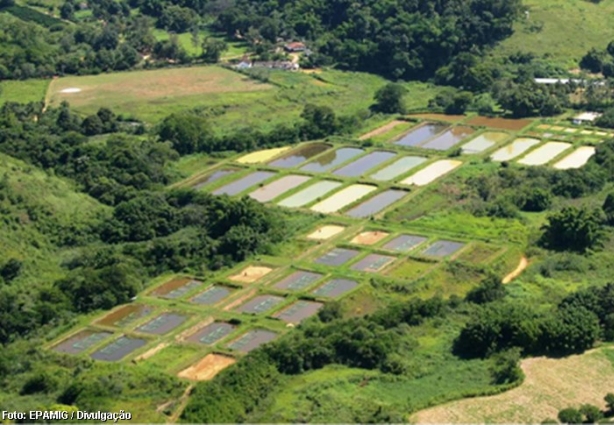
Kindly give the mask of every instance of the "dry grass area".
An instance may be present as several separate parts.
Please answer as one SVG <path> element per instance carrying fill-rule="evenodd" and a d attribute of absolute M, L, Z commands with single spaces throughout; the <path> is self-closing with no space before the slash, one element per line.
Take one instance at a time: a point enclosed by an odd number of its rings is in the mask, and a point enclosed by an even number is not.
<path fill-rule="evenodd" d="M 193 380 L 202 381 L 211 379 L 221 371 L 227 367 L 235 363 L 237 359 L 227 356 L 213 353 L 208 355 L 193 365 L 178 373 L 178 377 Z"/>
<path fill-rule="evenodd" d="M 247 283 L 252 283 L 270 273 L 273 269 L 269 267 L 263 266 L 248 266 L 239 273 L 235 275 L 229 277 L 229 279 L 236 282 Z"/>
<path fill-rule="evenodd" d="M 519 387 L 495 396 L 461 400 L 418 412 L 411 418 L 413 422 L 424 423 L 539 423 L 547 418 L 556 418 L 559 410 L 568 407 L 589 403 L 605 408 L 603 397 L 613 390 L 614 374 L 614 366 L 603 352 L 613 348 L 602 348 L 579 355 L 570 356 L 562 359 L 541 358 L 532 358 L 524 360 L 521 365 L 526 376 L 525 380 Z"/>
<path fill-rule="evenodd" d="M 71 106 L 78 107 L 88 106 L 93 104 L 97 107 L 104 106 L 111 107 L 132 101 L 149 102 L 165 101 L 169 98 L 177 98 L 212 93 L 245 92 L 267 90 L 273 88 L 273 86 L 252 80 L 242 75 L 219 67 L 209 66 L 206 67 L 172 68 L 164 69 L 115 73 L 92 76 L 74 76 L 54 79 L 49 87 L 47 97 L 50 105 L 57 106 L 63 101 L 69 101 Z M 61 93 L 68 89 L 80 89 L 74 93 Z"/>

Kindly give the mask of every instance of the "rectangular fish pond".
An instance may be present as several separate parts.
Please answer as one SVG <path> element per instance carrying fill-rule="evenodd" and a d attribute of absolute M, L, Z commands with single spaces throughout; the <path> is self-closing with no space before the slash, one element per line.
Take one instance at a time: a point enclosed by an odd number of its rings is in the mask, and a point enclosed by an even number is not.
<path fill-rule="evenodd" d="M 291 208 L 296 208 L 301 207 L 310 203 L 338 188 L 343 184 L 339 182 L 324 180 L 311 185 L 288 197 L 277 203 L 280 206 Z"/>
<path fill-rule="evenodd" d="M 397 153 L 386 151 L 374 151 L 334 171 L 333 174 L 345 177 L 358 177 L 363 175 L 368 171 L 393 158 Z"/>
<path fill-rule="evenodd" d="M 288 323 L 297 324 L 314 315 L 322 308 L 324 304 L 317 302 L 300 300 L 274 315 L 275 317 Z"/>
<path fill-rule="evenodd" d="M 474 130 L 468 127 L 458 126 L 460 127 L 454 127 L 446 131 L 440 135 L 429 141 L 421 146 L 422 148 L 443 151 L 447 150 L 459 143 L 464 139 L 470 135 L 474 133 Z"/>
<path fill-rule="evenodd" d="M 152 295 L 163 298 L 170 299 L 176 299 L 181 297 L 192 290 L 202 285 L 202 282 L 198 280 L 189 278 L 178 277 L 171 280 L 172 281 L 167 282 L 155 289 L 152 293 Z"/>
<path fill-rule="evenodd" d="M 187 316 L 175 313 L 163 313 L 146 323 L 134 329 L 139 332 L 156 335 L 162 335 L 167 333 L 178 327 L 187 320 Z"/>
<path fill-rule="evenodd" d="M 191 302 L 196 304 L 203 305 L 212 305 L 216 304 L 221 301 L 227 297 L 232 293 L 232 289 L 228 287 L 220 285 L 213 285 L 204 291 L 196 295 L 190 299 Z"/>
<path fill-rule="evenodd" d="M 465 246 L 465 243 L 458 242 L 445 240 L 440 240 L 435 242 L 423 251 L 422 255 L 441 258 L 450 256 L 458 251 Z"/>
<path fill-rule="evenodd" d="M 360 251 L 343 248 L 335 248 L 318 258 L 313 262 L 324 265 L 333 266 L 338 266 L 342 265 L 346 263 L 358 255 Z"/>
<path fill-rule="evenodd" d="M 358 283 L 355 281 L 347 279 L 335 279 L 327 282 L 313 290 L 311 292 L 313 295 L 325 297 L 336 298 L 352 290 L 358 286 Z"/>
<path fill-rule="evenodd" d="M 277 338 L 278 334 L 269 330 L 259 329 L 254 329 L 249 331 L 227 345 L 228 348 L 246 353 L 251 351 L 266 343 L 270 342 Z"/>
<path fill-rule="evenodd" d="M 242 313 L 257 314 L 264 313 L 270 310 L 277 305 L 284 301 L 284 298 L 282 297 L 270 295 L 260 295 L 250 300 L 236 308 L 235 310 Z"/>
<path fill-rule="evenodd" d="M 478 136 L 469 142 L 462 146 L 462 150 L 464 154 L 478 154 L 484 151 L 489 149 L 494 146 L 498 143 L 504 140 L 508 137 L 507 133 L 490 132 L 486 132 Z"/>
<path fill-rule="evenodd" d="M 270 166 L 281 168 L 289 168 L 294 167 L 329 149 L 332 146 L 322 143 L 314 143 L 302 146 L 269 163 Z"/>
<path fill-rule="evenodd" d="M 249 188 L 254 186 L 270 178 L 275 175 L 275 173 L 266 171 L 256 171 L 245 176 L 239 179 L 221 187 L 211 192 L 215 195 L 226 195 L 233 196 L 238 194 L 244 191 Z"/>
<path fill-rule="evenodd" d="M 548 142 L 532 151 L 518 161 L 519 164 L 535 166 L 544 165 L 568 149 L 572 146 L 570 143 L 558 142 Z"/>
<path fill-rule="evenodd" d="M 352 270 L 367 272 L 377 272 L 379 271 L 396 260 L 396 257 L 388 256 L 377 254 L 370 254 L 351 266 Z"/>
<path fill-rule="evenodd" d="M 150 314 L 154 309 L 153 307 L 141 304 L 129 304 L 123 306 L 108 314 L 97 322 L 99 325 L 121 327 L 130 324 Z"/>
<path fill-rule="evenodd" d="M 311 272 L 305 271 L 296 271 L 274 285 L 274 288 L 281 290 L 292 291 L 300 291 L 306 288 L 315 282 L 323 277 L 323 275 L 318 273 Z"/>
<path fill-rule="evenodd" d="M 534 146 L 540 143 L 540 140 L 536 139 L 528 138 L 518 138 L 509 145 L 505 146 L 493 153 L 491 157 L 493 161 L 497 161 L 502 162 L 511 160 L 519 156 Z"/>
<path fill-rule="evenodd" d="M 299 175 L 290 175 L 282 177 L 282 178 L 259 188 L 249 194 L 252 199 L 264 203 L 268 202 L 288 191 L 292 190 L 304 183 L 308 181 L 311 177 Z"/>
<path fill-rule="evenodd" d="M 223 178 L 224 177 L 232 174 L 237 172 L 237 169 L 221 169 L 213 172 L 206 176 L 202 179 L 196 182 L 192 187 L 194 190 L 198 190 L 205 186 Z"/>
<path fill-rule="evenodd" d="M 403 157 L 371 175 L 371 178 L 378 181 L 389 181 L 399 176 L 408 172 L 414 168 L 425 162 L 428 158 L 416 156 L 410 156 L 406 157 Z"/>
<path fill-rule="evenodd" d="M 354 184 L 347 187 L 311 207 L 312 211 L 323 213 L 332 213 L 336 212 L 369 194 L 378 188 L 375 186 L 360 184 Z"/>
<path fill-rule="evenodd" d="M 187 341 L 208 345 L 211 345 L 215 343 L 231 333 L 236 327 L 226 322 L 214 322 L 207 325 L 193 334 L 188 337 Z"/>
<path fill-rule="evenodd" d="M 420 126 L 405 134 L 402 138 L 395 142 L 397 145 L 413 147 L 419 146 L 436 135 L 448 128 L 448 124 L 438 123 L 427 123 Z"/>
<path fill-rule="evenodd" d="M 92 359 L 111 362 L 120 360 L 135 351 L 147 344 L 147 340 L 143 339 L 124 336 L 121 337 L 91 354 Z"/>
<path fill-rule="evenodd" d="M 401 184 L 410 185 L 423 186 L 428 184 L 440 177 L 452 171 L 461 165 L 462 161 L 452 160 L 438 160 L 405 179 L 400 182 Z"/>
<path fill-rule="evenodd" d="M 364 218 L 375 215 L 403 197 L 409 193 L 401 190 L 387 190 L 381 193 L 351 209 L 344 214 L 356 218 Z"/>
<path fill-rule="evenodd" d="M 362 149 L 350 147 L 345 147 L 323 154 L 311 162 L 301 167 L 301 170 L 317 173 L 321 173 L 332 169 L 351 159 L 363 154 L 365 151 Z"/>
<path fill-rule="evenodd" d="M 596 152 L 595 148 L 591 146 L 582 146 L 577 149 L 556 163 L 555 163 L 553 167 L 560 170 L 575 169 L 580 168 L 586 164 L 589 160 Z"/>
<path fill-rule="evenodd" d="M 83 330 L 59 343 L 52 348 L 56 352 L 68 354 L 77 354 L 81 353 L 103 341 L 111 336 L 111 332 L 88 330 Z"/>
<path fill-rule="evenodd" d="M 425 242 L 428 238 L 422 236 L 410 235 L 401 235 L 386 243 L 383 247 L 384 249 L 397 252 L 407 252 L 411 250 L 417 246 Z"/>

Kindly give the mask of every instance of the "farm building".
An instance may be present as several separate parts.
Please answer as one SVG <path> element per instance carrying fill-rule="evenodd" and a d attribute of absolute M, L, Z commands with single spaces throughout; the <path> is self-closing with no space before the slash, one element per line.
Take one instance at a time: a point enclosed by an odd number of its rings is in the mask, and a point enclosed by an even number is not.
<path fill-rule="evenodd" d="M 580 114 L 571 118 L 572 122 L 577 125 L 587 124 L 591 124 L 598 118 L 602 115 L 601 113 L 593 112 L 584 112 Z"/>
<path fill-rule="evenodd" d="M 587 85 L 587 83 L 594 85 L 601 86 L 605 85 L 605 81 L 593 80 L 595 81 L 589 80 L 576 79 L 560 78 L 534 78 L 534 82 L 538 84 L 553 85 L 558 83 L 566 85 L 572 83 L 579 85 Z"/>
<path fill-rule="evenodd" d="M 292 42 L 284 45 L 284 49 L 288 52 L 303 52 L 307 49 L 306 48 L 305 44 L 301 42 Z"/>

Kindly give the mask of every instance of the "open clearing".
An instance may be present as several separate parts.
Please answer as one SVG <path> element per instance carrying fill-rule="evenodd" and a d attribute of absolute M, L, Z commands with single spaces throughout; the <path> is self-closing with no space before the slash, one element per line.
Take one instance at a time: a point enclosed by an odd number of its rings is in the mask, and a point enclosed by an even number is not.
<path fill-rule="evenodd" d="M 525 380 L 519 387 L 493 397 L 481 397 L 453 402 L 419 412 L 410 419 L 417 423 L 539 423 L 547 418 L 556 418 L 559 409 L 589 403 L 604 408 L 603 397 L 612 390 L 612 382 L 614 382 L 614 367 L 602 349 L 560 359 L 554 359 L 541 357 L 523 360 L 521 366 L 526 376 Z"/>
<path fill-rule="evenodd" d="M 163 104 L 176 99 L 234 92 L 253 92 L 273 89 L 273 85 L 257 82 L 237 73 L 215 66 L 179 68 L 102 74 L 95 76 L 79 76 L 59 78 L 52 81 L 48 90 L 48 101 L 50 106 L 57 106 L 63 101 L 69 101 L 73 107 L 91 113 L 102 107 L 107 107 L 117 112 L 132 111 L 138 114 L 138 105 L 148 104 Z M 77 91 L 64 92 L 68 89 L 80 89 Z"/>
<path fill-rule="evenodd" d="M 208 355 L 193 365 L 178 373 L 178 377 L 193 380 L 202 381 L 211 379 L 221 371 L 236 362 L 235 358 L 213 353 Z"/>
<path fill-rule="evenodd" d="M 270 273 L 273 269 L 269 267 L 263 266 L 248 266 L 239 273 L 228 278 L 233 281 L 245 283 L 252 283 Z"/>

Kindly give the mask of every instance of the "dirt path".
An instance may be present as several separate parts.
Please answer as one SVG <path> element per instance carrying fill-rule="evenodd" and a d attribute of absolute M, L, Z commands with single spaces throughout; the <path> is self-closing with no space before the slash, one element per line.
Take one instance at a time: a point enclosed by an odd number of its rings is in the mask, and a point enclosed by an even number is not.
<path fill-rule="evenodd" d="M 605 395 L 612 390 L 611 382 L 614 378 L 614 367 L 603 352 L 612 348 L 602 348 L 589 351 L 581 355 L 574 355 L 559 359 L 541 357 L 522 360 L 521 366 L 525 374 L 525 380 L 520 386 L 499 395 L 460 400 L 418 412 L 411 419 L 416 423 L 538 423 L 549 417 L 556 418 L 559 410 L 569 406 L 578 406 L 585 403 L 593 404 L 603 408 Z"/>
<path fill-rule="evenodd" d="M 176 424 L 179 418 L 179 417 L 185 408 L 189 399 L 190 394 L 194 386 L 192 383 L 186 389 L 182 395 L 179 400 L 178 406 L 174 413 L 168 418 L 167 423 Z"/>
<path fill-rule="evenodd" d="M 395 120 L 387 124 L 372 131 L 361 136 L 360 136 L 359 140 L 365 140 L 370 138 L 384 133 L 388 131 L 401 124 L 405 123 L 405 121 Z"/>
<path fill-rule="evenodd" d="M 506 276 L 504 278 L 502 281 L 503 285 L 509 283 L 517 277 L 527 268 L 529 264 L 528 260 L 524 255 L 520 260 L 520 261 L 516 269 L 510 273 Z"/>

